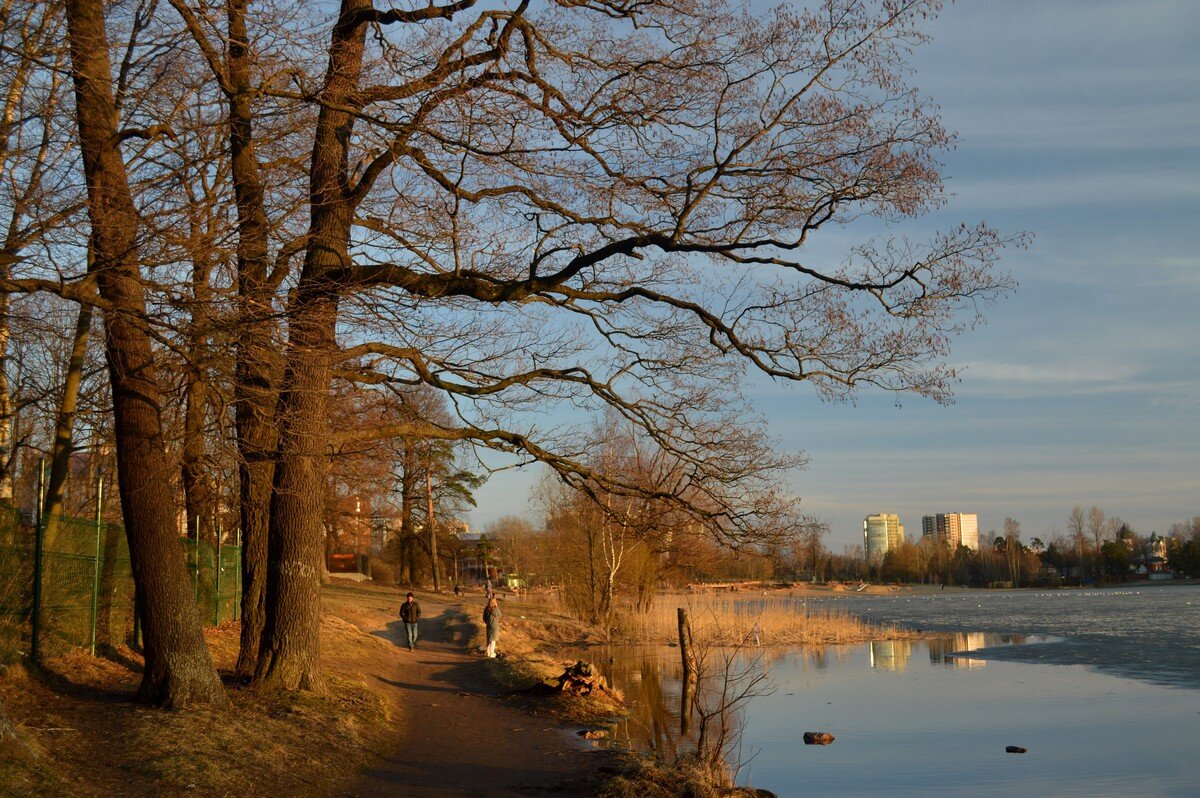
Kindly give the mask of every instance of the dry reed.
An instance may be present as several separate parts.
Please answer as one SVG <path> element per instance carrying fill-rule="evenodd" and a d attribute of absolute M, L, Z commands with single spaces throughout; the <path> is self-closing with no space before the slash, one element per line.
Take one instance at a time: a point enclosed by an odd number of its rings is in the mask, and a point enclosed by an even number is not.
<path fill-rule="evenodd" d="M 870 624 L 843 610 L 821 606 L 812 606 L 804 600 L 787 597 L 759 597 L 690 596 L 660 596 L 649 613 L 639 613 L 629 607 L 618 613 L 615 634 L 622 641 L 653 644 L 666 644 L 678 640 L 677 606 L 688 610 L 696 637 L 702 642 L 718 644 L 748 642 L 764 645 L 822 645 L 910 637 L 915 635 L 892 627 Z"/>

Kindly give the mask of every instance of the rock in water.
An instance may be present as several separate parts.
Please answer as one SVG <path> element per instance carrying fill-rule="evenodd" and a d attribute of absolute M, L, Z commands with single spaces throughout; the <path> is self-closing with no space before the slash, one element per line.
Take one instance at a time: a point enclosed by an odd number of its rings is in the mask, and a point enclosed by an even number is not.
<path fill-rule="evenodd" d="M 805 732 L 803 736 L 803 740 L 806 745 L 827 745 L 833 742 L 835 738 L 832 734 L 824 732 Z"/>
<path fill-rule="evenodd" d="M 1027 752 L 1027 748 L 1016 746 L 1009 745 L 1011 746 L 1006 746 L 1006 752 L 1009 753 L 1023 754 Z"/>

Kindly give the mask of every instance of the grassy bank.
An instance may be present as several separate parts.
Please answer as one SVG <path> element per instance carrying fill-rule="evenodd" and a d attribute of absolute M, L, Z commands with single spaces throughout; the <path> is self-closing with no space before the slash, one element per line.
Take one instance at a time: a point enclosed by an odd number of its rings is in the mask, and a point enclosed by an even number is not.
<path fill-rule="evenodd" d="M 0 694 L 21 743 L 20 755 L 7 757 L 0 767 L 0 795 L 90 796 L 261 795 L 330 795 L 356 774 L 388 720 L 386 707 L 355 666 L 381 645 L 336 617 L 322 624 L 322 647 L 332 654 L 325 670 L 327 691 L 322 694 L 265 695 L 253 690 L 229 689 L 234 708 L 229 713 L 197 708 L 172 713 L 136 705 L 130 700 L 139 680 L 140 656 L 125 648 L 112 658 L 94 658 L 80 652 L 49 660 L 40 671 L 11 666 L 0 677 Z M 229 679 L 237 654 L 238 626 L 228 624 L 205 633 L 218 668 Z"/>

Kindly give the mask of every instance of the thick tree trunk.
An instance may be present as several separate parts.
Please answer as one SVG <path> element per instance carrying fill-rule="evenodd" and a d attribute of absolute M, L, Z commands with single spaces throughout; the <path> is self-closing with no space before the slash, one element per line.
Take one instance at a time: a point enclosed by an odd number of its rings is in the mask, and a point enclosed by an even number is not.
<path fill-rule="evenodd" d="M 310 174 L 310 225 L 302 273 L 288 312 L 287 366 L 280 398 L 278 421 L 280 440 L 271 507 L 268 564 L 267 621 L 256 675 L 263 686 L 290 689 L 316 689 L 320 686 L 319 663 L 320 586 L 323 544 L 323 515 L 329 434 L 328 405 L 332 360 L 336 350 L 337 290 L 329 275 L 347 267 L 353 207 L 347 191 L 348 148 L 354 122 L 354 107 L 363 59 L 366 21 L 354 21 L 354 11 L 371 7 L 369 0 L 343 0 L 340 16 L 331 36 L 330 57 L 314 138 Z"/>
<path fill-rule="evenodd" d="M 310 293 L 303 285 L 290 309 L 288 364 L 280 406 L 280 445 L 270 512 L 266 622 L 256 676 L 263 687 L 297 690 L 320 690 L 319 657 L 320 590 L 324 545 L 323 513 L 327 464 L 328 402 L 337 302 L 333 292 L 317 290 Z"/>
<path fill-rule="evenodd" d="M 69 0 L 65 3 L 76 104 L 76 114 L 88 193 L 92 249 L 100 293 L 109 305 L 104 314 L 107 358 L 113 398 L 119 488 L 144 637 L 145 668 L 137 696 L 140 701 L 177 708 L 192 703 L 229 704 L 206 645 L 175 528 L 174 498 L 169 481 L 162 478 L 169 471 L 160 412 L 161 393 L 156 374 L 139 268 L 137 242 L 138 221 L 119 148 L 103 4 L 97 0 Z"/>
<path fill-rule="evenodd" d="M 254 674 L 265 624 L 269 515 L 278 434 L 275 423 L 279 361 L 275 348 L 277 332 L 273 317 L 273 292 L 268 282 L 269 224 L 264 202 L 264 189 L 254 141 L 249 43 L 245 19 L 247 0 L 228 0 L 227 7 L 229 45 L 226 50 L 226 68 L 230 88 L 229 105 L 231 166 L 238 217 L 238 288 L 240 331 L 237 347 L 235 389 L 237 440 L 239 455 L 239 496 L 242 550 L 241 639 L 236 671 L 243 678 Z"/>

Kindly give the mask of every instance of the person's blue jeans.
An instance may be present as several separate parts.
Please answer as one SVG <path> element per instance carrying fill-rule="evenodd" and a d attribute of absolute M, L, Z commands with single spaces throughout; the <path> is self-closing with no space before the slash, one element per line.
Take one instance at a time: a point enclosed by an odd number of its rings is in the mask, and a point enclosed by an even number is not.
<path fill-rule="evenodd" d="M 410 650 L 414 648 L 418 638 L 418 623 L 403 622 L 406 630 L 408 646 Z"/>

